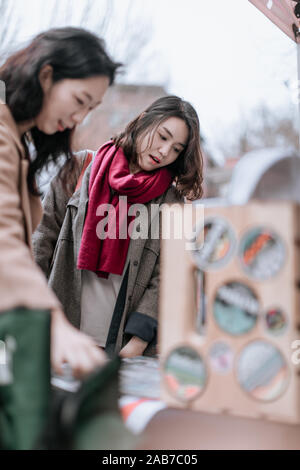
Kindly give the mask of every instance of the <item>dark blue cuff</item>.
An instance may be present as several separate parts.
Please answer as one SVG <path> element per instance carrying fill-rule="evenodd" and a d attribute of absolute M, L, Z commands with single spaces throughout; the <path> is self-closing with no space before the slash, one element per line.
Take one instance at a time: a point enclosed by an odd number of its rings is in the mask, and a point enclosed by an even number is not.
<path fill-rule="evenodd" d="M 138 312 L 132 312 L 129 317 L 125 327 L 124 333 L 132 336 L 136 336 L 149 343 L 155 339 L 157 334 L 157 320 L 156 320 L 149 316 Z"/>

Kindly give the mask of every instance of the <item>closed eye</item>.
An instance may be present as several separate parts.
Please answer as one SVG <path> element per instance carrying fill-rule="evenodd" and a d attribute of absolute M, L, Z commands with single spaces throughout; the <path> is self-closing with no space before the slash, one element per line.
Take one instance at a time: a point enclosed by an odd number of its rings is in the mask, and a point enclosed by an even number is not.
<path fill-rule="evenodd" d="M 168 139 L 164 136 L 165 135 L 159 134 L 162 140 L 166 141 Z"/>
<path fill-rule="evenodd" d="M 76 97 L 76 99 L 79 105 L 82 105 L 80 106 L 84 105 L 84 103 L 80 98 Z"/>

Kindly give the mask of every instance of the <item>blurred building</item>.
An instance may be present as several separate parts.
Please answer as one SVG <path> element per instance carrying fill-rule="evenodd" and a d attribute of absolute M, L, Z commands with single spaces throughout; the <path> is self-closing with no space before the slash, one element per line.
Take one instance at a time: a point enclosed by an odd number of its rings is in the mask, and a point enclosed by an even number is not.
<path fill-rule="evenodd" d="M 225 165 L 222 167 L 211 166 L 211 160 L 208 160 L 208 165 L 204 171 L 205 179 L 205 198 L 215 198 L 222 199 L 233 205 L 245 204 L 251 199 L 278 199 L 291 200 L 300 202 L 300 194 L 299 190 L 300 180 L 300 159 L 296 150 L 292 147 L 271 147 L 249 151 L 239 159 L 227 159 Z"/>
<path fill-rule="evenodd" d="M 101 105 L 87 116 L 85 120 L 76 130 L 73 140 L 73 150 L 77 151 L 88 148 L 92 150 L 96 150 L 113 136 L 123 130 L 127 124 L 153 102 L 157 99 L 167 94 L 166 90 L 162 87 L 158 86 L 130 85 L 114 85 L 107 92 Z"/>
<path fill-rule="evenodd" d="M 207 198 L 213 198 L 218 197 L 224 198 L 227 196 L 231 180 L 235 166 L 238 162 L 240 158 L 234 158 L 226 159 L 223 166 L 219 166 L 213 165 L 213 161 L 211 157 L 205 159 L 204 174 L 204 184 L 205 188 L 204 197 Z"/>

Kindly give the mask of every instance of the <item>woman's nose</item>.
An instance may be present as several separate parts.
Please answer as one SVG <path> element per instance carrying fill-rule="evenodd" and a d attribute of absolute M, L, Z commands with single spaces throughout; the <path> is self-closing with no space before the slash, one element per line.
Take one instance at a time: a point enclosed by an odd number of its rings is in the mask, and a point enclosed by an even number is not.
<path fill-rule="evenodd" d="M 74 113 L 73 112 L 72 119 L 75 123 L 76 124 L 80 124 L 85 118 L 89 112 L 88 108 L 83 110 L 77 111 L 78 112 Z"/>
<path fill-rule="evenodd" d="M 160 147 L 159 151 L 162 156 L 165 157 L 167 156 L 170 150 L 170 144 L 166 142 L 164 142 Z"/>

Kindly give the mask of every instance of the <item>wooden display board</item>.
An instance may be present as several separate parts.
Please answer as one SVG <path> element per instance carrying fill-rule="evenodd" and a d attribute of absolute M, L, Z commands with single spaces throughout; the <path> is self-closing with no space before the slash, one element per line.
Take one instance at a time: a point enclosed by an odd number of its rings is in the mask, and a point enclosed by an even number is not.
<path fill-rule="evenodd" d="M 300 405 L 299 370 L 294 341 L 300 338 L 299 323 L 299 265 L 299 207 L 293 203 L 273 201 L 269 203 L 252 202 L 246 206 L 206 208 L 203 220 L 198 220 L 197 237 L 191 250 L 184 237 L 176 238 L 166 209 L 163 213 L 159 344 L 162 376 L 162 398 L 170 406 L 216 413 L 230 413 L 241 416 L 254 417 L 292 423 L 300 423 Z M 182 207 L 178 206 L 176 219 L 180 222 Z"/>

